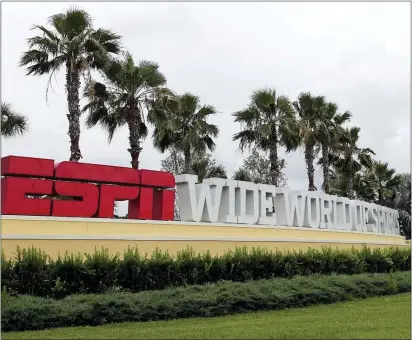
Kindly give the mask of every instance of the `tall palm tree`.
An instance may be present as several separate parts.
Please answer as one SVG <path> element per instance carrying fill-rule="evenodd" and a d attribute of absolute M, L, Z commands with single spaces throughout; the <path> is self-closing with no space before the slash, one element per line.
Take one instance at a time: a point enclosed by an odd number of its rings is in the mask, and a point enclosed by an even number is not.
<path fill-rule="evenodd" d="M 347 198 L 354 199 L 354 180 L 357 173 L 363 169 L 371 169 L 373 165 L 373 161 L 370 155 L 375 155 L 374 151 L 368 148 L 360 148 L 358 145 L 360 129 L 359 127 L 344 128 L 344 133 L 339 136 L 339 140 L 336 144 L 330 156 L 331 161 L 335 168 L 342 172 L 346 176 L 347 188 Z"/>
<path fill-rule="evenodd" d="M 87 12 L 79 9 L 72 8 L 63 13 L 55 14 L 49 18 L 50 29 L 38 24 L 33 29 L 39 30 L 41 35 L 34 36 L 28 39 L 29 50 L 23 53 L 19 65 L 27 67 L 27 75 L 40 75 L 49 74 L 46 95 L 47 101 L 47 91 L 51 83 L 52 77 L 56 72 L 65 66 L 66 78 L 66 85 L 68 108 L 69 113 L 67 117 L 69 122 L 70 152 L 70 161 L 79 161 L 82 157 L 80 146 L 80 118 L 81 114 L 79 92 L 81 84 L 81 77 L 89 73 L 90 69 L 101 68 L 106 61 L 109 53 L 117 54 L 120 49 L 119 44 L 120 36 L 106 29 L 94 29 L 91 18 Z"/>
<path fill-rule="evenodd" d="M 351 113 L 347 111 L 342 114 L 337 114 L 337 105 L 333 103 L 326 103 L 320 112 L 320 118 L 316 125 L 318 129 L 316 138 L 319 142 L 319 145 L 315 149 L 315 154 L 318 154 L 320 150 L 322 156 L 319 163 L 322 167 L 323 173 L 323 189 L 326 194 L 330 194 L 330 166 L 329 157 L 330 151 L 338 141 L 340 135 L 344 133 L 343 124 L 349 121 L 351 116 Z"/>
<path fill-rule="evenodd" d="M 1 105 L 1 135 L 4 137 L 11 137 L 17 135 L 21 135 L 28 130 L 28 121 L 26 117 L 13 110 L 12 106 L 8 103 L 2 102 Z"/>
<path fill-rule="evenodd" d="M 216 110 L 213 106 L 207 105 L 201 105 L 199 97 L 189 93 L 186 93 L 177 97 L 177 102 L 173 110 L 170 105 L 168 110 L 163 108 L 164 112 L 170 112 L 160 120 L 156 122 L 153 137 L 154 146 L 159 149 L 162 153 L 166 150 L 173 148 L 182 152 L 184 157 L 184 172 L 188 173 L 192 163 L 193 152 L 202 153 L 214 150 L 215 146 L 213 139 L 218 136 L 219 130 L 217 126 L 206 121 L 212 115 L 216 114 Z M 153 113 L 157 109 L 163 109 L 157 105 L 152 111 Z"/>
<path fill-rule="evenodd" d="M 301 93 L 293 104 L 298 114 L 299 119 L 298 123 L 299 131 L 298 133 L 300 145 L 304 148 L 305 160 L 309 184 L 308 191 L 316 191 L 317 189 L 314 182 L 314 162 L 316 155 L 316 146 L 321 145 L 323 146 L 322 151 L 326 152 L 330 145 L 331 139 L 330 129 L 331 123 L 331 118 L 335 113 L 337 108 L 335 104 L 327 103 L 324 96 L 314 96 L 309 93 Z M 324 168 L 324 177 L 326 174 L 326 187 L 328 184 L 328 174 L 326 170 L 329 168 L 327 156 Z"/>
<path fill-rule="evenodd" d="M 149 121 L 160 121 L 161 117 L 154 117 L 155 114 L 162 115 L 160 111 L 151 112 L 151 108 L 157 105 L 156 103 L 173 96 L 172 92 L 165 87 L 166 77 L 158 70 L 159 66 L 155 63 L 148 61 L 142 61 L 136 65 L 131 54 L 126 53 L 123 59 L 110 61 L 103 67 L 102 72 L 105 84 L 93 81 L 85 88 L 84 96 L 89 100 L 82 110 L 89 112 L 86 123 L 89 128 L 100 124 L 108 133 L 110 143 L 117 129 L 125 125 L 129 127 L 129 141 L 130 147 L 128 151 L 131 156 L 131 164 L 133 169 L 139 169 L 139 157 L 142 150 L 141 141 L 147 136 L 148 130 L 146 123 L 145 115 L 149 110 L 151 114 Z"/>
<path fill-rule="evenodd" d="M 284 146 L 288 152 L 294 149 L 296 144 L 295 135 L 296 137 L 296 124 L 295 113 L 291 103 L 286 96 L 278 96 L 275 89 L 262 89 L 254 92 L 251 97 L 251 102 L 247 108 L 233 114 L 235 122 L 243 124 L 241 132 L 234 134 L 233 141 L 239 141 L 239 147 L 243 152 L 245 148 L 254 146 L 259 149 L 269 153 L 271 178 L 270 184 L 278 186 L 281 175 L 281 166 L 278 154 L 278 146 Z"/>

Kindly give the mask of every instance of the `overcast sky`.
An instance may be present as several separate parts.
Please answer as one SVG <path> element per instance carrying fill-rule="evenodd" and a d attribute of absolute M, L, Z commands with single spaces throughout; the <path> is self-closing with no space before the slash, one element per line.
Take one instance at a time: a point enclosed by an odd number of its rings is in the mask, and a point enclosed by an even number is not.
<path fill-rule="evenodd" d="M 22 155 L 67 160 L 69 156 L 69 145 L 67 111 L 63 71 L 57 78 L 49 95 L 49 105 L 45 100 L 47 77 L 25 77 L 25 70 L 16 65 L 26 46 L 25 39 L 34 34 L 30 29 L 33 24 L 46 24 L 48 16 L 64 11 L 71 5 L 75 4 L 88 11 L 95 19 L 95 26 L 112 29 L 123 37 L 123 44 L 137 60 L 144 59 L 158 62 L 168 81 L 168 87 L 180 94 L 189 91 L 199 96 L 203 103 L 215 106 L 219 112 L 211 121 L 219 125 L 220 131 L 214 158 L 225 166 L 229 175 L 241 164 L 243 155 L 238 151 L 238 145 L 232 141 L 232 135 L 240 130 L 240 126 L 234 123 L 231 114 L 247 105 L 252 91 L 262 87 L 275 87 L 279 93 L 295 99 L 300 92 L 307 91 L 321 95 L 338 104 L 340 110 L 353 112 L 353 123 L 362 127 L 360 145 L 374 149 L 377 159 L 386 161 L 400 172 L 410 172 L 410 3 L 130 3 L 2 3 L 1 57 L 2 99 L 29 117 L 30 131 L 26 136 L 2 140 L 2 154 Z M 84 162 L 130 166 L 127 127 L 116 134 L 110 146 L 103 131 L 98 128 L 88 130 L 82 125 L 81 148 Z M 288 184 L 293 189 L 308 189 L 302 151 L 286 155 Z M 165 157 L 153 148 L 151 139 L 144 142 L 140 167 L 147 169 L 159 169 L 161 159 Z M 319 189 L 322 179 L 319 169 L 315 175 Z"/>

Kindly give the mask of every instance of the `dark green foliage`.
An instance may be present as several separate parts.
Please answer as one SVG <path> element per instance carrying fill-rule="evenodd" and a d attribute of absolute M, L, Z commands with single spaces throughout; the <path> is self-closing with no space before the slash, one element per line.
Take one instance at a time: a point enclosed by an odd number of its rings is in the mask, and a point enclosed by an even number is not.
<path fill-rule="evenodd" d="M 157 249 L 150 257 L 141 255 L 136 248 L 126 250 L 123 256 L 109 254 L 107 250 L 97 250 L 92 254 L 65 255 L 53 260 L 40 250 L 33 248 L 25 250 L 18 249 L 14 259 L 2 259 L 2 287 L 11 295 L 29 295 L 59 298 L 74 294 L 90 294 L 103 293 L 109 290 L 136 292 L 148 290 L 160 290 L 172 287 L 227 281 L 242 282 L 261 279 L 286 278 L 316 274 L 337 274 L 386 273 L 393 271 L 407 271 L 411 269 L 411 254 L 409 248 L 363 249 L 339 250 L 325 247 L 321 250 L 310 249 L 306 251 L 288 252 L 273 252 L 257 248 L 250 249 L 240 248 L 220 256 L 213 256 L 209 253 L 197 254 L 191 249 L 182 250 L 174 257 Z"/>
<path fill-rule="evenodd" d="M 27 294 L 32 295 L 47 296 L 51 289 L 51 267 L 48 261 L 48 257 L 43 251 L 32 248 L 28 249 L 20 249 L 18 246 L 14 259 L 6 259 L 2 251 L 2 282 L 2 288 L 6 288 L 9 293 Z"/>
<path fill-rule="evenodd" d="M 6 332 L 52 328 L 70 326 L 94 326 L 108 323 L 132 321 L 136 322 L 185 318 L 221 316 L 253 311 L 276 310 L 320 304 L 326 304 L 355 299 L 410 292 L 411 272 L 396 272 L 388 274 L 333 275 L 329 276 L 314 275 L 306 277 L 302 276 L 289 279 L 258 280 L 245 283 L 224 282 L 199 286 L 172 288 L 160 291 L 148 291 L 137 293 L 115 293 L 100 295 L 80 295 L 68 297 L 62 300 L 25 296 L 17 297 L 3 296 L 2 301 L 2 330 Z"/>
<path fill-rule="evenodd" d="M 12 137 L 17 135 L 21 135 L 27 132 L 28 128 L 28 120 L 25 116 L 20 114 L 14 110 L 10 104 L 1 101 L 1 136 L 4 138 Z"/>

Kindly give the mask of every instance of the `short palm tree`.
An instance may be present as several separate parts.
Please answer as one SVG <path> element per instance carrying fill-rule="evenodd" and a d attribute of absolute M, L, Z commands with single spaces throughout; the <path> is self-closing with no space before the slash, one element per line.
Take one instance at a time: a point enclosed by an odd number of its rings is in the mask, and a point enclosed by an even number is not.
<path fill-rule="evenodd" d="M 278 186 L 281 175 L 281 163 L 278 156 L 278 146 L 285 146 L 287 152 L 295 149 L 296 142 L 295 138 L 296 134 L 296 124 L 295 113 L 291 103 L 286 96 L 278 96 L 275 89 L 263 89 L 253 92 L 250 104 L 246 109 L 234 113 L 235 121 L 242 124 L 242 131 L 233 135 L 233 141 L 239 141 L 239 146 L 242 152 L 247 148 L 254 146 L 258 149 L 269 153 L 271 179 L 269 184 Z"/>
<path fill-rule="evenodd" d="M 213 151 L 215 147 L 214 138 L 218 136 L 219 130 L 217 126 L 207 122 L 208 118 L 212 115 L 216 114 L 216 110 L 213 106 L 207 105 L 201 105 L 199 97 L 189 93 L 176 97 L 177 101 L 173 108 L 163 109 L 163 111 L 169 113 L 156 122 L 153 137 L 154 146 L 163 153 L 168 149 L 173 148 L 182 152 L 184 157 L 184 172 L 189 173 L 192 162 L 193 153 L 203 153 L 208 150 Z M 153 112 L 160 107 L 155 107 Z"/>
<path fill-rule="evenodd" d="M 375 203 L 375 195 L 373 189 L 371 185 L 368 181 L 366 176 L 364 172 L 357 172 L 353 178 L 353 191 L 354 193 L 353 198 L 359 199 L 368 202 Z M 347 197 L 348 177 L 341 169 L 334 169 L 330 171 L 330 187 L 329 194 L 340 196 Z"/>
<path fill-rule="evenodd" d="M 382 205 L 386 205 L 393 200 L 397 192 L 401 190 L 404 180 L 401 174 L 396 174 L 396 170 L 389 168 L 389 164 L 386 162 L 382 162 L 378 161 L 373 163 L 373 165 L 367 175 L 368 181 L 376 193 L 376 203 Z"/>
<path fill-rule="evenodd" d="M 88 100 L 82 111 L 89 111 L 86 123 L 89 128 L 100 124 L 108 133 L 109 142 L 111 141 L 116 130 L 126 124 L 129 129 L 129 141 L 130 147 L 128 151 L 131 156 L 131 164 L 133 169 L 139 169 L 139 157 L 142 150 L 141 141 L 147 136 L 148 130 L 146 123 L 145 114 L 150 111 L 150 122 L 162 120 L 153 116 L 156 114 L 160 115 L 164 112 L 152 112 L 152 108 L 162 101 L 173 97 L 173 93 L 165 87 L 166 77 L 158 70 L 159 66 L 155 62 L 143 61 L 136 65 L 131 54 L 126 53 L 123 59 L 110 61 L 102 70 L 104 83 L 93 81 L 86 88 L 84 95 Z"/>
<path fill-rule="evenodd" d="M 28 121 L 26 116 L 20 114 L 13 110 L 12 106 L 8 103 L 2 102 L 1 107 L 1 135 L 4 137 L 11 137 L 17 135 L 21 135 L 28 130 Z"/>
<path fill-rule="evenodd" d="M 339 136 L 339 140 L 335 145 L 331 155 L 329 157 L 334 167 L 346 176 L 346 181 L 347 185 L 346 192 L 348 198 L 353 199 L 354 197 L 354 182 L 355 176 L 359 171 L 371 169 L 373 165 L 373 161 L 371 155 L 375 155 L 374 151 L 368 148 L 360 148 L 358 145 L 360 129 L 361 128 L 355 127 L 343 129 L 344 133 Z"/>
<path fill-rule="evenodd" d="M 63 13 L 56 14 L 50 17 L 49 21 L 51 28 L 39 25 L 33 27 L 42 34 L 28 39 L 29 50 L 23 53 L 19 65 L 27 67 L 27 75 L 49 75 L 46 93 L 51 83 L 52 76 L 64 66 L 66 74 L 66 85 L 68 108 L 69 113 L 67 117 L 69 122 L 70 152 L 70 161 L 79 161 L 82 157 L 80 146 L 80 117 L 81 113 L 79 92 L 81 84 L 81 76 L 88 74 L 90 69 L 101 68 L 106 61 L 110 53 L 116 54 L 120 51 L 119 42 L 121 37 L 107 29 L 93 29 L 92 20 L 88 13 L 79 9 L 72 8 Z"/>

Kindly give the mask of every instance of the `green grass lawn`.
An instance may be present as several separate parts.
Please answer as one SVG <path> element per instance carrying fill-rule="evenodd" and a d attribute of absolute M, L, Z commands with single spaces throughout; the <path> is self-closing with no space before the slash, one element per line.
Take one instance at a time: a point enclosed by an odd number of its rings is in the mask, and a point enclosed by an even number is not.
<path fill-rule="evenodd" d="M 129 323 L 105 325 L 97 327 L 85 327 L 63 328 L 51 330 L 7 333 L 2 334 L 2 339 L 243 339 L 320 339 L 374 339 L 411 339 L 411 294 L 401 294 L 393 296 L 374 298 L 358 301 L 271 312 L 262 312 L 223 317 L 139 323 Z"/>

